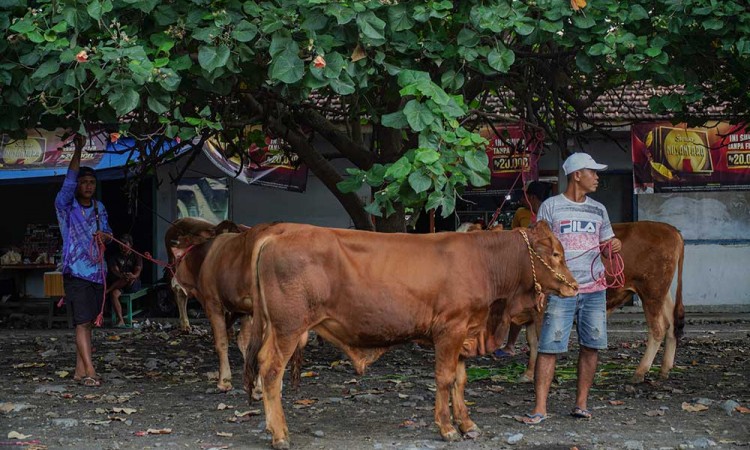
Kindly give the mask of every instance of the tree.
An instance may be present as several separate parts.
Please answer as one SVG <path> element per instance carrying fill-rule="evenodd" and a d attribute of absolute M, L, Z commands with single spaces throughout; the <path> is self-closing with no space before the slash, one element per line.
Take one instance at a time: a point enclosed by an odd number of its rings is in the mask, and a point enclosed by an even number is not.
<path fill-rule="evenodd" d="M 650 100 L 653 111 L 672 111 L 678 119 L 700 120 L 707 117 L 706 106 L 722 104 L 729 119 L 744 120 L 750 115 L 748 84 L 750 45 L 750 9 L 740 1 L 681 0 L 633 1 L 599 0 L 587 6 L 585 0 L 525 0 L 400 2 L 393 0 L 349 1 L 307 0 L 247 1 L 159 0 L 38 0 L 28 10 L 24 1 L 3 0 L 0 24 L 4 39 L 0 41 L 1 129 L 19 133 L 30 127 L 67 127 L 82 133 L 102 124 L 147 144 L 154 136 L 180 137 L 184 146 L 198 147 L 212 135 L 236 144 L 235 151 L 243 154 L 245 125 L 258 124 L 285 141 L 340 200 L 358 228 L 373 228 L 368 214 L 375 215 L 378 230 L 402 230 L 404 208 L 437 209 L 447 216 L 467 184 L 482 185 L 489 179 L 483 139 L 473 132 L 480 123 L 524 120 L 526 126 L 545 131 L 555 150 L 564 151 L 568 137 L 605 125 L 589 118 L 601 94 L 639 81 L 675 88 L 673 93 Z M 313 129 L 354 165 L 345 179 L 333 169 L 329 158 L 309 143 L 305 131 Z M 354 193 L 362 185 L 371 186 L 374 200 L 366 206 Z M 138 148 L 148 165 L 157 161 L 145 145 Z"/>

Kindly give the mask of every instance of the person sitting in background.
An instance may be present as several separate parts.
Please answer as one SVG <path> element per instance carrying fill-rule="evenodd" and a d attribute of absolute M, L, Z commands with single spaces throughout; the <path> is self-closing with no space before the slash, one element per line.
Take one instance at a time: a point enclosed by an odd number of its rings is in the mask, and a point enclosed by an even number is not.
<path fill-rule="evenodd" d="M 108 253 L 107 257 L 108 271 L 109 275 L 107 293 L 111 293 L 111 303 L 117 317 L 117 327 L 121 327 L 125 326 L 121 305 L 119 300 L 122 293 L 130 293 L 138 291 L 141 287 L 140 275 L 142 270 L 143 264 L 141 256 L 132 251 L 133 239 L 129 234 L 125 234 L 120 237 L 120 241 L 128 246 L 120 244 L 112 251 Z"/>
<path fill-rule="evenodd" d="M 523 191 L 522 202 L 524 206 L 520 207 L 516 212 L 512 220 L 512 228 L 525 228 L 536 222 L 536 215 L 542 202 L 548 198 L 552 186 L 548 183 L 536 181 L 531 181 L 524 187 Z"/>

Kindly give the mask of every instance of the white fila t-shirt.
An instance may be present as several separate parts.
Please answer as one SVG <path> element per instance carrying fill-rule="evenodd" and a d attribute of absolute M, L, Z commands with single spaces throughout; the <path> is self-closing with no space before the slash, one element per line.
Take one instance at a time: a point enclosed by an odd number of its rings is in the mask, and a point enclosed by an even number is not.
<path fill-rule="evenodd" d="M 600 258 L 599 243 L 606 241 L 614 237 L 614 233 L 605 207 L 600 203 L 588 197 L 581 203 L 574 202 L 561 194 L 545 200 L 541 205 L 536 220 L 544 220 L 548 222 L 564 248 L 567 265 L 579 285 L 579 293 L 586 293 L 595 292 L 606 289 L 606 281 L 603 276 L 604 268 Z"/>

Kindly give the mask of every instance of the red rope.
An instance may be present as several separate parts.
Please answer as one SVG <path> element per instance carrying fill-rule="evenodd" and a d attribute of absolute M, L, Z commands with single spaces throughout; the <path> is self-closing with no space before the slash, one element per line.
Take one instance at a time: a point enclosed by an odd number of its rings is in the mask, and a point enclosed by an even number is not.
<path fill-rule="evenodd" d="M 119 244 L 123 247 L 128 249 L 134 253 L 138 255 L 151 262 L 169 269 L 171 273 L 174 277 L 174 269 L 173 271 L 174 264 L 172 264 L 153 258 L 149 252 L 140 253 L 131 246 L 113 237 L 112 236 L 111 240 Z M 191 245 L 185 253 L 186 253 L 193 247 Z"/>
<path fill-rule="evenodd" d="M 594 268 L 597 258 L 593 258 L 590 268 L 591 277 L 598 282 L 604 278 L 604 285 L 608 288 L 617 288 L 624 287 L 625 282 L 624 269 L 624 262 L 620 253 L 613 253 L 611 249 L 612 244 L 611 239 L 588 249 L 579 255 L 571 258 L 566 258 L 566 262 L 582 257 L 587 253 L 594 250 L 599 250 L 598 257 L 602 258 L 603 252 L 606 248 L 607 258 L 610 266 L 610 270 L 604 263 L 604 271 L 598 275 L 594 273 Z M 612 279 L 611 283 L 606 281 L 607 275 Z"/>

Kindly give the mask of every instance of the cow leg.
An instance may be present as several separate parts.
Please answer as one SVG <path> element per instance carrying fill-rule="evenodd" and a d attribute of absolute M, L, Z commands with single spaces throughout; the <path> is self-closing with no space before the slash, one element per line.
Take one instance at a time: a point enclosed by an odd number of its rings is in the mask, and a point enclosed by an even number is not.
<path fill-rule="evenodd" d="M 478 426 L 470 419 L 465 401 L 464 395 L 467 378 L 465 367 L 465 361 L 459 358 L 456 371 L 456 378 L 452 388 L 452 399 L 453 415 L 454 419 L 462 433 L 466 434 L 471 433 L 475 435 L 470 437 L 476 437 L 480 431 Z"/>
<path fill-rule="evenodd" d="M 240 330 L 236 340 L 244 361 L 247 357 L 246 353 L 250 342 L 251 328 L 253 317 L 250 315 L 243 315 L 240 320 Z M 253 399 L 257 401 L 262 399 L 262 382 L 259 376 L 255 381 L 253 390 L 251 394 Z"/>
<path fill-rule="evenodd" d="M 534 381 L 534 376 L 537 356 L 538 354 L 538 337 L 540 333 L 540 320 L 536 320 L 535 322 L 526 325 L 526 336 L 529 349 L 529 361 L 526 370 L 519 377 L 517 381 L 524 383 L 530 383 Z"/>
<path fill-rule="evenodd" d="M 655 357 L 664 338 L 666 331 L 669 326 L 663 312 L 665 303 L 671 304 L 671 299 L 667 296 L 656 302 L 647 300 L 654 297 L 641 296 L 648 329 L 648 334 L 647 347 L 638 367 L 635 372 L 631 381 L 634 383 L 640 383 L 645 380 L 645 376 L 651 367 Z"/>
<path fill-rule="evenodd" d="M 288 449 L 290 445 L 289 433 L 281 402 L 282 381 L 285 368 L 299 342 L 299 336 L 293 337 L 287 336 L 279 338 L 274 331 L 270 331 L 258 354 L 259 377 L 262 381 L 263 401 L 266 420 L 266 428 L 272 435 L 272 446 L 277 449 Z"/>
<path fill-rule="evenodd" d="M 223 311 L 220 310 L 221 303 L 218 299 L 208 298 L 204 303 L 204 310 L 210 322 L 214 339 L 215 348 L 217 352 L 219 361 L 219 379 L 216 387 L 223 392 L 229 392 L 232 388 L 231 373 L 228 356 L 228 343 L 226 317 Z"/>
<path fill-rule="evenodd" d="M 188 318 L 187 311 L 188 295 L 182 288 L 178 288 L 173 290 L 176 304 L 177 304 L 179 314 L 179 318 L 180 330 L 187 333 L 190 333 L 191 329 Z"/>
<path fill-rule="evenodd" d="M 668 324 L 666 332 L 666 337 L 664 351 L 660 373 L 660 378 L 664 380 L 668 379 L 670 370 L 673 369 L 677 345 L 677 340 L 675 336 L 674 317 L 674 306 L 670 294 L 667 294 L 665 301 L 663 302 L 662 315 L 664 321 Z"/>
<path fill-rule="evenodd" d="M 440 433 L 444 440 L 449 441 L 456 441 L 461 440 L 461 436 L 454 427 L 451 422 L 449 405 L 451 389 L 456 381 L 457 369 L 460 349 L 463 341 L 463 337 L 447 337 L 447 336 L 435 342 L 436 378 L 435 413 L 435 422 L 439 428 Z M 463 398 L 463 391 L 461 395 Z"/>

